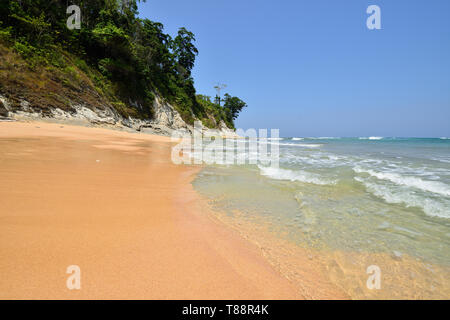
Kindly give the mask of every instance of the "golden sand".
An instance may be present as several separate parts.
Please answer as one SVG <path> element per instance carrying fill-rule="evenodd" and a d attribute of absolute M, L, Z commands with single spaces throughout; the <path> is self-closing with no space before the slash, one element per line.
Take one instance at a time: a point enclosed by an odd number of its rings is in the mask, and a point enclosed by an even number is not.
<path fill-rule="evenodd" d="M 190 181 L 199 168 L 173 165 L 170 160 L 170 140 L 164 137 L 128 133 L 103 129 L 31 122 L 3 122 L 0 126 L 0 298 L 9 299 L 292 299 L 303 298 L 299 290 L 268 263 L 259 248 L 243 239 L 237 232 L 212 218 L 202 201 L 192 189 Z M 65 284 L 70 275 L 65 272 L 69 265 L 78 265 L 81 271 L 81 290 L 69 290 Z"/>

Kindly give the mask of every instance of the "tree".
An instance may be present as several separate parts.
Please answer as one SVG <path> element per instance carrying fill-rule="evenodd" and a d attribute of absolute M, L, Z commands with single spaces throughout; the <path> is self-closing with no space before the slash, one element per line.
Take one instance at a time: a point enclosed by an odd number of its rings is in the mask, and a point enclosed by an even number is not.
<path fill-rule="evenodd" d="M 186 77 L 189 77 L 195 62 L 196 55 L 198 55 L 198 51 L 192 42 L 195 42 L 195 37 L 193 33 L 189 31 L 183 27 L 179 29 L 178 34 L 173 41 L 172 44 L 173 51 L 178 63 L 181 68 L 177 68 L 179 73 L 181 74 L 185 73 Z"/>
<path fill-rule="evenodd" d="M 237 97 L 233 97 L 226 93 L 224 97 L 224 109 L 230 121 L 231 122 L 236 119 L 243 108 L 247 107 L 247 104 L 243 101 Z"/>

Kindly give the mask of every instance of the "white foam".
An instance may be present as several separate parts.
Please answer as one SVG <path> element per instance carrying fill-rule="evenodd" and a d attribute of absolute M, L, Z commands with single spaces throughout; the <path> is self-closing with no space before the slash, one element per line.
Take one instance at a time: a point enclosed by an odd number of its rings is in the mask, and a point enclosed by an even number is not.
<path fill-rule="evenodd" d="M 384 138 L 382 137 L 376 136 L 372 136 L 370 137 L 359 137 L 360 140 L 381 140 Z"/>
<path fill-rule="evenodd" d="M 299 138 L 295 137 L 291 139 L 294 141 L 300 141 L 305 139 L 303 138 Z"/>
<path fill-rule="evenodd" d="M 419 207 L 426 215 L 450 219 L 450 210 L 448 209 L 450 205 L 449 201 L 442 199 L 438 201 L 427 197 L 423 197 L 415 194 L 409 190 L 402 187 L 396 187 L 372 183 L 360 177 L 355 177 L 354 179 L 362 183 L 365 187 L 367 191 L 389 203 L 398 204 L 402 204 L 408 207 Z"/>
<path fill-rule="evenodd" d="M 411 176 L 403 176 L 397 173 L 389 172 L 377 172 L 373 170 L 369 169 L 364 169 L 358 166 L 357 166 L 352 169 L 357 173 L 366 173 L 378 179 L 383 180 L 387 180 L 392 182 L 398 185 L 404 185 L 402 186 L 413 187 L 425 191 L 443 195 L 446 196 L 450 196 L 450 186 L 441 182 L 435 181 L 431 181 L 423 180 L 417 177 Z"/>
<path fill-rule="evenodd" d="M 275 141 L 280 141 L 285 139 L 283 138 L 279 138 L 279 137 L 277 138 L 259 138 L 259 140 L 263 140 L 264 142 L 264 140 Z"/>
<path fill-rule="evenodd" d="M 282 146 L 303 147 L 301 148 L 319 148 L 323 146 L 322 144 L 314 144 L 290 143 L 286 143 L 288 142 L 283 143 L 276 141 L 269 142 L 266 140 L 261 140 L 257 142 L 260 144 L 266 144 Z"/>
<path fill-rule="evenodd" d="M 331 185 L 336 184 L 336 180 L 329 180 L 321 178 L 318 174 L 311 173 L 300 170 L 293 171 L 293 170 L 278 168 L 258 166 L 260 170 L 260 174 L 276 180 L 300 181 L 301 182 L 310 183 L 320 185 Z"/>
<path fill-rule="evenodd" d="M 283 146 L 304 147 L 302 148 L 319 148 L 323 146 L 322 144 L 309 144 L 291 143 L 277 143 L 278 145 Z"/>
<path fill-rule="evenodd" d="M 328 140 L 337 139 L 341 139 L 341 137 L 309 137 L 306 139 L 313 140 Z"/>

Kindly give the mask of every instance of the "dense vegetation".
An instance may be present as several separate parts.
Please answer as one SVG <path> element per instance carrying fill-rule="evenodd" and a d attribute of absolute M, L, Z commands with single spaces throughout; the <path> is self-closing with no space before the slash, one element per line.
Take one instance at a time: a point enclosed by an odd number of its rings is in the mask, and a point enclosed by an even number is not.
<path fill-rule="evenodd" d="M 100 96 L 123 115 L 150 119 L 152 115 L 152 105 L 156 94 L 175 106 L 185 121 L 192 124 L 195 118 L 202 120 L 205 125 L 215 128 L 222 119 L 229 127 L 234 127 L 233 122 L 246 103 L 238 98 L 225 95 L 223 107 L 208 97 L 196 94 L 191 73 L 198 51 L 194 44 L 195 34 L 181 27 L 174 38 L 164 33 L 162 24 L 145 19 L 138 18 L 138 0 L 80 0 L 76 1 L 58 0 L 1 0 L 0 5 L 0 38 L 3 49 L 0 53 L 6 54 L 5 48 L 11 49 L 27 62 L 26 69 L 52 74 L 53 80 L 61 82 L 66 86 L 81 90 L 90 82 Z M 81 29 L 69 30 L 66 24 L 70 14 L 66 13 L 67 7 L 73 3 L 81 8 Z"/>

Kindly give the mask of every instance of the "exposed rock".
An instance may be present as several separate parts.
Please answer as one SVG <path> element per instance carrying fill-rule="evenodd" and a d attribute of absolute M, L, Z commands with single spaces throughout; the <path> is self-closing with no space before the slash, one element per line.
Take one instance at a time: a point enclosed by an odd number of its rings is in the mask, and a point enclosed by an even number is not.
<path fill-rule="evenodd" d="M 43 117 L 42 113 L 36 111 L 31 107 L 29 102 L 22 98 L 20 98 L 18 104 L 19 108 L 18 110 L 16 106 L 13 110 L 14 111 L 10 111 L 9 116 L 13 118 L 18 118 L 16 117 L 37 120 L 41 119 Z"/>
<path fill-rule="evenodd" d="M 8 103 L 5 97 L 4 97 L 0 95 L 0 117 L 8 117 L 9 115 L 9 108 Z"/>
<path fill-rule="evenodd" d="M 33 112 L 32 108 L 30 108 L 30 103 L 27 101 L 23 99 L 21 99 L 20 104 L 21 110 L 27 112 Z"/>
<path fill-rule="evenodd" d="M 69 112 L 56 107 L 50 108 L 45 113 L 37 108 L 33 108 L 27 100 L 23 99 L 19 99 L 18 109 L 12 111 L 5 96 L 0 95 L 0 117 L 5 117 L 9 116 L 15 119 L 41 120 L 45 120 L 83 125 L 99 125 L 113 127 L 125 130 L 136 131 L 147 133 L 165 135 L 171 135 L 174 131 L 192 133 L 194 128 L 185 122 L 175 108 L 158 96 L 154 99 L 153 110 L 154 118 L 151 120 L 146 120 L 131 118 L 126 118 L 122 116 L 113 108 L 109 106 L 92 107 L 80 104 L 72 105 Z M 219 129 L 212 130 L 208 129 L 206 134 L 221 137 L 233 138 L 238 137 L 234 131 L 228 128 L 222 120 L 219 125 Z M 130 102 L 134 107 L 140 107 L 136 103 Z"/>
<path fill-rule="evenodd" d="M 227 138 L 239 138 L 240 136 L 236 134 L 237 133 L 233 130 L 227 127 L 227 126 L 223 120 L 221 120 L 219 124 L 219 128 L 222 135 L 223 136 Z"/>
<path fill-rule="evenodd" d="M 0 100 L 0 117 L 8 117 L 9 113 L 9 112 L 4 106 L 2 102 Z"/>
<path fill-rule="evenodd" d="M 172 130 L 185 129 L 187 128 L 187 124 L 183 120 L 178 112 L 169 104 L 163 101 L 157 96 L 153 105 L 154 116 L 154 120 L 151 122 L 162 127 L 166 127 L 172 129 Z"/>

